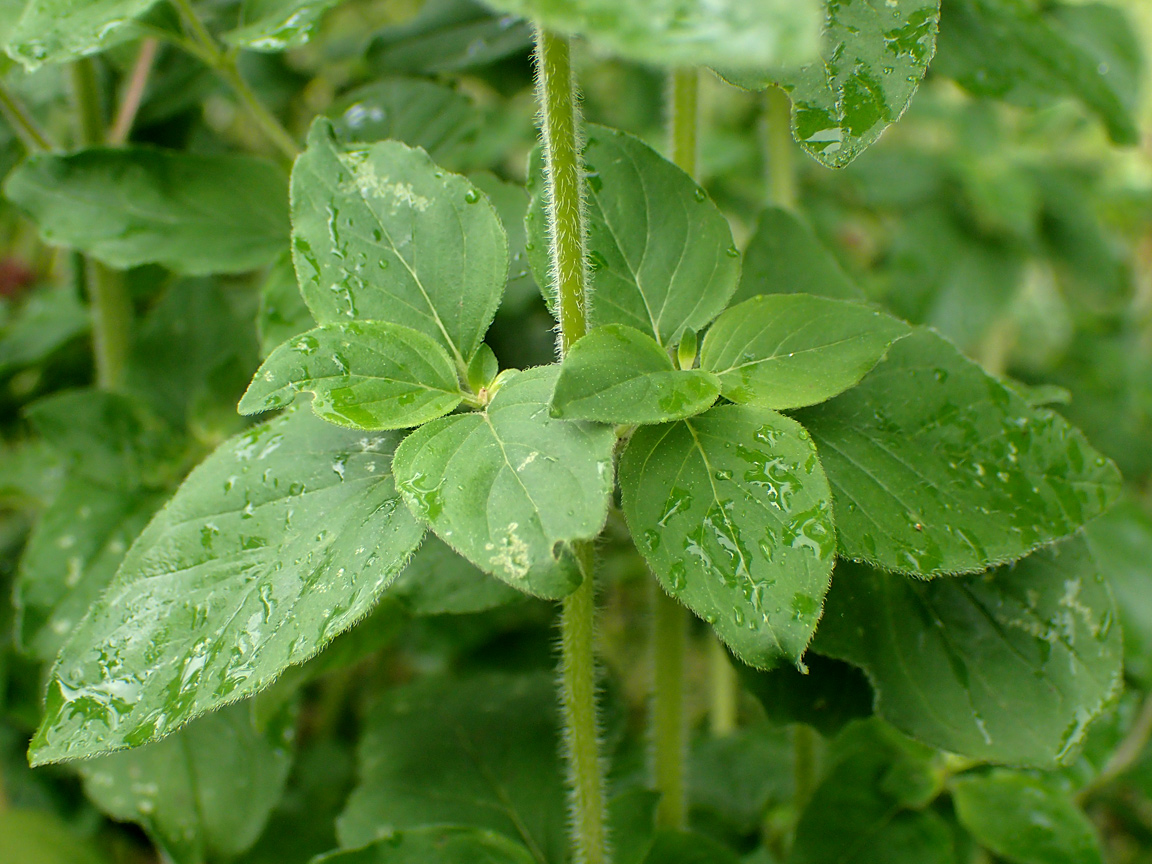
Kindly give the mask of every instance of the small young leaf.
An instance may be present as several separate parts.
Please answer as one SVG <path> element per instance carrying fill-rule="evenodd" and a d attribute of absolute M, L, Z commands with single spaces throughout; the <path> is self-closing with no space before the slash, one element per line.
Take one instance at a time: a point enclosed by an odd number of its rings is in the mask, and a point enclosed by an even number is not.
<path fill-rule="evenodd" d="M 412 615 L 470 614 L 483 611 L 523 599 L 523 594 L 477 568 L 431 533 L 389 590 L 388 596 L 399 598 Z"/>
<path fill-rule="evenodd" d="M 840 546 L 844 555 L 895 571 L 929 575 L 978 571 L 1016 558 L 1071 533 L 1108 507 L 1120 490 L 1119 472 L 1058 415 L 1031 406 L 931 331 L 919 330 L 892 346 L 887 359 L 854 388 L 829 401 L 796 414 L 815 439 L 834 492 Z"/>
<path fill-rule="evenodd" d="M 285 407 L 299 391 L 313 392 L 312 411 L 333 424 L 367 430 L 386 430 L 416 426 L 446 414 L 461 402 L 462 396 L 453 362 L 441 346 L 423 333 L 401 326 L 372 320 L 320 326 L 289 341 L 272 352 L 256 374 L 238 407 L 243 415 Z"/>
<path fill-rule="evenodd" d="M 773 294 L 753 298 L 724 312 L 709 331 L 702 346 L 700 366 L 720 377 L 723 395 L 731 401 L 780 410 L 817 404 L 855 385 L 884 355 L 892 344 L 911 333 L 911 328 L 895 318 L 854 303 L 803 294 Z"/>
<path fill-rule="evenodd" d="M 469 827 L 419 827 L 398 832 L 384 839 L 358 849 L 334 852 L 315 858 L 312 864 L 538 864 L 536 860 L 523 845 L 495 832 Z"/>
<path fill-rule="evenodd" d="M 625 4 L 606 0 L 495 0 L 490 4 L 508 13 L 538 21 L 553 31 L 584 36 L 606 51 L 641 62 L 677 66 L 688 66 L 724 63 L 738 67 L 753 66 L 797 65 L 813 58 L 818 53 L 819 13 L 815 0 L 759 0 L 755 4 L 734 0 L 631 0 Z"/>
<path fill-rule="evenodd" d="M 563 361 L 550 408 L 551 415 L 557 418 L 587 420 L 619 424 L 651 424 L 681 419 L 698 414 L 710 407 L 720 394 L 720 381 L 709 372 L 675 368 L 667 352 L 649 336 L 625 325 L 613 324 L 597 328 L 572 345 Z"/>
<path fill-rule="evenodd" d="M 837 299 L 861 301 L 865 299 L 863 292 L 845 273 L 831 252 L 823 246 L 810 227 L 795 214 L 782 208 L 770 207 L 761 214 L 754 232 L 745 249 L 739 287 L 730 302 L 731 307 L 760 294 L 790 294 L 801 293 Z"/>
<path fill-rule="evenodd" d="M 613 480 L 612 461 L 615 437 L 610 427 L 549 419 L 547 409 L 559 369 L 552 365 L 509 375 L 485 411 L 445 417 L 417 429 L 397 449 L 393 465 L 399 489 L 412 512 L 429 523 L 441 539 L 477 566 L 522 591 L 551 599 L 565 596 L 580 584 L 582 577 L 568 547 L 574 541 L 595 538 L 605 522 Z"/>
<path fill-rule="evenodd" d="M 395 141 L 378 142 L 362 149 L 341 150 L 335 142 L 331 125 L 321 118 L 312 125 L 305 153 L 297 159 L 292 177 L 293 249 L 302 292 L 316 320 L 322 324 L 374 319 L 410 327 L 428 335 L 449 349 L 459 367 L 464 367 L 478 348 L 499 304 L 508 271 L 507 239 L 499 218 L 487 198 L 464 178 L 442 171 L 422 152 Z"/>
<path fill-rule="evenodd" d="M 470 362 L 467 371 L 467 381 L 470 388 L 477 393 L 491 385 L 499 372 L 499 363 L 492 349 L 487 344 L 482 344 Z"/>
<path fill-rule="evenodd" d="M 797 422 L 764 408 L 724 405 L 679 423 L 642 428 L 633 435 L 619 465 L 622 507 L 634 540 L 666 591 L 711 624 L 736 655 L 750 665 L 768 669 L 781 661 L 799 663 L 818 622 L 836 553 L 828 484 L 811 441 Z"/>
<path fill-rule="evenodd" d="M 260 304 L 257 321 L 257 326 L 260 343 L 260 356 L 265 359 L 274 349 L 290 339 L 314 327 L 315 323 L 300 293 L 290 253 L 287 249 L 268 270 L 260 289 Z"/>
<path fill-rule="evenodd" d="M 897 121 L 907 108 L 935 51 L 940 0 L 902 0 L 898 3 L 881 0 L 826 0 L 827 15 L 823 43 L 823 60 L 791 71 L 753 73 L 728 70 L 731 64 L 721 59 L 723 77 L 746 89 L 762 89 L 775 82 L 788 93 L 793 103 L 793 136 L 816 160 L 830 167 L 844 167 L 878 138 L 887 126 Z"/>
<path fill-rule="evenodd" d="M 589 325 L 623 324 L 653 335 L 663 347 L 675 346 L 685 327 L 700 331 L 722 311 L 735 290 L 740 274 L 740 259 L 726 218 L 688 175 L 638 139 L 620 131 L 588 124 L 584 163 L 587 174 L 588 236 L 592 297 Z M 541 287 L 548 286 L 546 215 L 542 181 L 542 157 L 538 148 L 532 156 L 530 192 L 535 193 L 526 222 L 532 266 Z"/>
<path fill-rule="evenodd" d="M 113 267 L 128 268 L 155 262 L 183 274 L 239 273 L 267 266 L 287 247 L 289 231 L 285 177 L 274 164 L 247 156 L 219 154 L 207 155 L 136 147 L 116 149 L 91 149 L 69 154 L 36 154 L 10 173 L 3 187 L 7 197 L 30 213 L 46 243 L 76 248 Z"/>
<path fill-rule="evenodd" d="M 789 864 L 874 864 L 955 864 L 952 835 L 947 823 L 932 810 L 920 810 L 934 795 L 938 782 L 931 750 L 906 738 L 876 719 L 851 723 L 831 744 L 829 756 L 833 763 L 799 819 Z"/>
<path fill-rule="evenodd" d="M 1090 721 L 1109 703 L 1121 685 L 1121 640 L 1114 603 L 1083 538 L 1077 537 L 987 574 L 923 581 L 842 561 L 837 568 L 814 649 L 865 668 L 877 694 L 876 711 L 904 732 L 934 746 L 980 760 L 1046 767 L 1065 759 L 1081 741 Z"/>
<path fill-rule="evenodd" d="M 300 47 L 309 41 L 321 18 L 328 9 L 339 4 L 342 0 L 244 0 L 240 5 L 240 25 L 223 35 L 224 41 L 237 48 L 244 48 L 257 51 L 274 52 Z"/>
<path fill-rule="evenodd" d="M 128 552 L 113 583 L 73 633 L 48 681 L 44 723 L 33 740 L 30 757 L 37 764 L 98 754 L 159 739 L 199 715 L 262 689 L 288 666 L 303 662 L 366 614 L 420 542 L 423 531 L 399 501 L 388 472 L 389 454 L 399 436 L 385 433 L 370 437 L 323 422 L 306 410 L 295 409 L 229 440 L 192 472 L 171 501 L 156 516 Z"/>
<path fill-rule="evenodd" d="M 202 717 L 163 741 L 79 764 L 86 795 L 112 819 L 139 823 L 176 864 L 192 864 L 237 856 L 256 841 L 274 805 L 280 799 L 291 763 L 296 713 L 289 705 L 261 729 L 254 727 L 251 702 L 243 702 Z"/>
<path fill-rule="evenodd" d="M 351 795 L 336 828 L 342 846 L 353 847 L 376 840 L 384 830 L 402 832 L 429 825 L 473 825 L 524 841 L 538 861 L 565 861 L 568 849 L 566 796 L 559 754 L 557 703 L 551 674 L 514 677 L 498 673 L 475 677 L 427 680 L 385 692 L 379 702 L 368 711 L 360 744 L 360 785 Z"/>
<path fill-rule="evenodd" d="M 157 0 L 30 0 L 23 8 L 23 14 L 10 32 L 5 48 L 9 54 L 31 71 L 45 63 L 63 63 L 97 52 L 134 37 L 138 31 L 133 25 L 133 19 L 148 11 Z"/>
<path fill-rule="evenodd" d="M 950 785 L 958 819 L 980 844 L 1012 864 L 1102 864 L 1103 858 L 1094 826 L 1072 800 L 1070 794 L 1051 778 L 999 769 L 985 775 L 967 774 L 954 779 Z"/>

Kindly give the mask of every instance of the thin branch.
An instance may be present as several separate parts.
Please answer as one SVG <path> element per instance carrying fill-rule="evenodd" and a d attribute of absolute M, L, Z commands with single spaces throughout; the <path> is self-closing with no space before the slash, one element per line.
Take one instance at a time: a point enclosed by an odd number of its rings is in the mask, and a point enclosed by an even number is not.
<path fill-rule="evenodd" d="M 114 146 L 122 146 L 127 142 L 136 118 L 158 50 L 159 42 L 153 38 L 146 38 L 141 43 L 139 52 L 126 86 L 123 91 L 118 111 L 108 135 L 108 143 Z"/>

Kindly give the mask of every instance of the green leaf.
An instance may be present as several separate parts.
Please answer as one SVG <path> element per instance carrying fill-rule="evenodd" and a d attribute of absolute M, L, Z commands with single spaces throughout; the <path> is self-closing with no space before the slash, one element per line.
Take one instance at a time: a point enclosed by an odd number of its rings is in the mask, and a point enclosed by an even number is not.
<path fill-rule="evenodd" d="M 19 864 L 106 864 L 107 859 L 91 843 L 80 838 L 64 820 L 47 810 L 39 809 L 7 809 L 0 812 L 0 837 L 4 838 L 6 855 Z"/>
<path fill-rule="evenodd" d="M 906 0 L 890 3 L 885 0 L 828 0 L 821 61 L 797 69 L 754 73 L 729 71 L 732 63 L 721 58 L 722 76 L 745 89 L 762 89 L 774 82 L 783 88 L 793 101 L 792 124 L 794 137 L 810 155 L 828 167 L 843 167 L 878 139 L 887 126 L 897 121 L 907 108 L 935 52 L 940 0 Z"/>
<path fill-rule="evenodd" d="M 302 292 L 316 320 L 323 325 L 358 320 L 378 320 L 410 327 L 434 338 L 450 350 L 460 367 L 464 367 L 479 346 L 499 304 L 508 270 L 507 239 L 495 210 L 485 196 L 462 177 L 442 171 L 422 152 L 395 141 L 383 141 L 362 149 L 340 150 L 334 140 L 331 124 L 321 119 L 312 124 L 306 152 L 295 162 L 292 179 L 293 249 Z"/>
<path fill-rule="evenodd" d="M 557 705 L 552 674 L 541 673 L 518 677 L 496 674 L 475 677 L 428 680 L 387 691 L 367 715 L 360 745 L 360 784 L 350 797 L 336 828 L 342 846 L 355 847 L 391 833 L 432 825 L 469 825 L 494 831 L 523 842 L 537 861 L 566 861 L 568 845 L 566 796 L 559 756 Z"/>
<path fill-rule="evenodd" d="M 63 63 L 97 52 L 134 37 L 140 33 L 133 20 L 153 7 L 157 0 L 29 0 L 19 20 L 8 35 L 4 50 L 31 71 L 45 63 Z"/>
<path fill-rule="evenodd" d="M 529 205 L 529 197 L 525 188 L 517 184 L 503 181 L 491 173 L 482 171 L 470 174 L 469 178 L 475 186 L 486 194 L 498 213 L 508 236 L 510 257 L 509 278 L 499 312 L 500 316 L 521 314 L 539 296 L 540 292 L 528 262 L 527 239 L 525 228 L 525 218 Z"/>
<path fill-rule="evenodd" d="M 1077 537 L 1008 566 L 977 576 L 920 581 L 843 561 L 838 566 L 814 649 L 865 668 L 877 694 L 876 711 L 909 735 L 938 747 L 976 759 L 1043 767 L 1065 760 L 1081 741 L 1089 723 L 1109 703 L 1121 686 L 1121 639 L 1113 599 L 1083 539 Z"/>
<path fill-rule="evenodd" d="M 286 251 L 270 268 L 260 288 L 260 304 L 257 321 L 261 357 L 266 358 L 275 348 L 292 338 L 314 327 L 315 323 L 300 293 L 290 253 Z"/>
<path fill-rule="evenodd" d="M 625 325 L 611 324 L 594 330 L 573 344 L 564 358 L 550 408 L 552 417 L 622 424 L 649 424 L 681 419 L 698 414 L 710 407 L 720 394 L 720 381 L 709 372 L 689 369 L 676 369 L 667 351 L 649 336 Z"/>
<path fill-rule="evenodd" d="M 482 344 L 468 365 L 466 378 L 469 388 L 477 394 L 493 385 L 499 373 L 499 362 L 491 348 L 486 344 Z"/>
<path fill-rule="evenodd" d="M 470 614 L 512 603 L 522 598 L 522 594 L 477 568 L 432 534 L 427 537 L 404 571 L 399 575 L 389 590 L 388 595 L 400 598 L 411 613 L 417 615 Z"/>
<path fill-rule="evenodd" d="M 276 348 L 260 368 L 238 406 L 243 415 L 285 407 L 299 391 L 313 392 L 312 411 L 318 416 L 337 425 L 366 430 L 395 429 L 416 426 L 446 414 L 460 404 L 463 397 L 452 361 L 441 346 L 423 333 L 402 326 L 380 322 L 366 321 L 320 326 Z"/>
<path fill-rule="evenodd" d="M 1000 769 L 984 775 L 967 774 L 954 779 L 950 786 L 959 821 L 982 845 L 1013 864 L 1102 864 L 1101 850 L 1094 826 L 1074 803 L 1068 791 L 1060 787 L 1055 779 Z"/>
<path fill-rule="evenodd" d="M 687 773 L 689 780 L 689 797 L 693 810 L 703 810 L 739 834 L 752 834 L 762 825 L 769 807 L 787 803 L 793 795 L 793 742 L 790 730 L 762 722 L 741 728 L 720 737 L 705 734 L 693 743 Z"/>
<path fill-rule="evenodd" d="M 397 485 L 412 512 L 429 523 L 441 539 L 477 566 L 522 591 L 551 599 L 565 596 L 580 584 L 582 577 L 570 550 L 571 543 L 596 537 L 605 522 L 613 482 L 612 461 L 615 437 L 610 427 L 549 419 L 546 409 L 559 371 L 554 365 L 511 374 L 485 411 L 452 416 L 431 422 L 412 433 L 397 450 L 393 464 Z"/>
<path fill-rule="evenodd" d="M 535 864 L 536 860 L 524 846 L 494 832 L 468 827 L 423 827 L 397 833 L 387 838 L 355 850 L 329 853 L 313 860 L 312 864 Z"/>
<path fill-rule="evenodd" d="M 267 52 L 277 52 L 299 47 L 309 42 L 326 10 L 340 4 L 341 0 L 244 0 L 240 5 L 240 26 L 222 35 L 223 40 L 234 47 Z"/>
<path fill-rule="evenodd" d="M 795 214 L 782 208 L 771 207 L 763 211 L 744 253 L 740 284 L 729 305 L 734 305 L 762 294 L 791 294 L 800 293 L 845 300 L 864 300 L 864 293 L 845 273 L 829 250 L 822 245 L 808 225 Z"/>
<path fill-rule="evenodd" d="M 1120 490 L 1118 471 L 1057 414 L 1028 406 L 1024 400 L 965 358 L 942 338 L 924 329 L 894 344 L 886 359 L 856 387 L 830 401 L 796 414 L 815 439 L 833 489 L 841 553 L 891 570 L 926 575 L 972 572 L 1013 559 L 1069 534 L 1107 508 Z"/>
<path fill-rule="evenodd" d="M 139 823 L 176 864 L 193 864 L 233 857 L 254 844 L 282 792 L 292 759 L 295 710 L 283 710 L 262 729 L 253 725 L 250 702 L 227 707 L 199 719 L 164 740 L 139 748 L 80 763 L 79 768 L 87 797 L 114 820 Z"/>
<path fill-rule="evenodd" d="M 784 660 L 798 665 L 819 619 L 835 556 L 835 540 L 828 484 L 809 436 L 795 421 L 767 409 L 724 404 L 687 421 L 637 430 L 620 461 L 621 504 L 634 540 L 665 590 L 711 624 L 738 657 L 753 667 L 769 668 Z"/>
<path fill-rule="evenodd" d="M 36 290 L 31 294 L 10 321 L 6 322 L 0 335 L 0 376 L 6 376 L 22 368 L 48 360 L 54 352 L 86 332 L 90 326 L 90 317 L 87 309 L 77 298 L 75 291 L 70 287 L 63 289 Z"/>
<path fill-rule="evenodd" d="M 740 858 L 728 847 L 705 835 L 685 831 L 663 830 L 656 833 L 651 847 L 643 860 L 643 864 L 739 864 Z"/>
<path fill-rule="evenodd" d="M 853 722 L 840 734 L 831 747 L 831 766 L 800 817 L 789 864 L 956 864 L 950 827 L 932 810 L 919 810 L 933 798 L 939 782 L 931 750 L 908 740 L 878 720 Z"/>
<path fill-rule="evenodd" d="M 880 361 L 894 342 L 912 333 L 907 324 L 862 305 L 804 294 L 772 294 L 753 298 L 723 312 L 704 338 L 700 360 L 701 368 L 719 376 L 723 395 L 731 401 L 780 410 L 796 408 L 819 403 L 855 385 Z"/>
<path fill-rule="evenodd" d="M 326 423 L 298 408 L 227 441 L 190 475 L 132 546 L 110 588 L 73 633 L 49 679 L 44 723 L 33 740 L 30 756 L 35 764 L 88 756 L 156 740 L 201 714 L 261 690 L 288 666 L 303 662 L 365 615 L 420 542 L 423 531 L 400 503 L 388 471 L 389 454 L 399 436 L 384 433 L 371 437 Z"/>
<path fill-rule="evenodd" d="M 424 149 L 437 164 L 444 164 L 459 155 L 461 148 L 475 139 L 481 126 L 482 116 L 470 99 L 456 90 L 421 79 L 387 78 L 352 90 L 340 98 L 327 113 L 332 119 L 337 135 L 343 140 L 369 143 L 390 139 Z"/>
<path fill-rule="evenodd" d="M 1026 106 L 1043 106 L 1054 98 L 1073 96 L 1104 122 L 1112 139 L 1119 144 L 1134 144 L 1140 139 L 1135 117 L 1132 83 L 1139 77 L 1130 70 L 1139 68 L 1140 47 L 1133 28 L 1122 10 L 1097 3 L 1074 9 L 1056 4 L 1042 13 L 1020 0 L 948 0 L 946 7 L 948 25 L 944 29 L 934 70 L 954 79 L 976 95 L 1005 99 Z"/>
<path fill-rule="evenodd" d="M 595 46 L 617 55 L 642 62 L 673 66 L 688 66 L 724 63 L 735 66 L 797 65 L 817 55 L 819 34 L 819 10 L 814 0 L 760 0 L 752 5 L 734 0 L 633 0 L 625 4 L 606 0 L 488 0 L 496 9 L 529 19 L 557 32 L 587 37 Z"/>
<path fill-rule="evenodd" d="M 663 347 L 675 345 L 685 327 L 699 331 L 721 312 L 734 291 L 740 275 L 740 260 L 726 218 L 688 175 L 638 139 L 620 131 L 588 123 L 584 156 L 587 179 L 587 223 L 592 296 L 590 327 L 621 323 L 653 335 Z M 542 177 L 542 157 L 538 148 L 532 156 L 533 202 L 527 221 L 528 240 L 534 253 L 533 270 L 541 287 L 550 284 L 546 259 L 540 259 L 547 247 Z"/>
<path fill-rule="evenodd" d="M 762 671 L 743 666 L 737 669 L 744 688 L 760 702 L 769 721 L 780 726 L 795 723 L 804 723 L 813 727 L 826 737 L 833 737 L 850 721 L 870 716 L 873 712 L 873 692 L 864 673 L 855 666 L 809 651 L 805 657 L 806 673 L 791 667 L 782 666 L 768 671 Z"/>
<path fill-rule="evenodd" d="M 183 274 L 239 273 L 267 266 L 285 249 L 289 233 L 284 174 L 272 163 L 246 156 L 219 154 L 207 155 L 134 147 L 117 149 L 91 149 L 69 154 L 36 154 L 10 173 L 4 185 L 5 196 L 30 213 L 46 243 L 76 248 L 113 267 L 123 269 L 155 262 Z"/>

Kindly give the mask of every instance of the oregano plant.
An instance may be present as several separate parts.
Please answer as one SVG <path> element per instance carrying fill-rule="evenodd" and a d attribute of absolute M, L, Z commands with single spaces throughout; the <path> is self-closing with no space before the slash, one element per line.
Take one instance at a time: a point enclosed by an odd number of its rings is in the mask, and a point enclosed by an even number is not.
<path fill-rule="evenodd" d="M 13 863 L 560 864 L 1128 864 L 1147 855 L 1152 623 L 1147 587 L 1152 370 L 1149 303 L 1152 162 L 1129 146 L 1145 122 L 1140 7 L 981 0 L 613 0 L 425 0 L 408 8 L 368 1 L 28 0 L 0 15 L 4 257 L 0 262 L 0 580 L 11 591 L 0 624 L 0 860 Z"/>

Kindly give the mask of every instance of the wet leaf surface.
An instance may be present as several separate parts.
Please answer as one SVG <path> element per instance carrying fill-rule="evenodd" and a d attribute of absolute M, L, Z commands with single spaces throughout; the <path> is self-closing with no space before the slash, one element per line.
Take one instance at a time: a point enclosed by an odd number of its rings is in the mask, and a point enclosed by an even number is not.
<path fill-rule="evenodd" d="M 257 51 L 276 52 L 300 47 L 310 41 L 319 24 L 321 18 L 327 10 L 339 4 L 342 0 L 242 0 L 239 26 L 223 35 L 223 40 L 233 46 Z"/>

